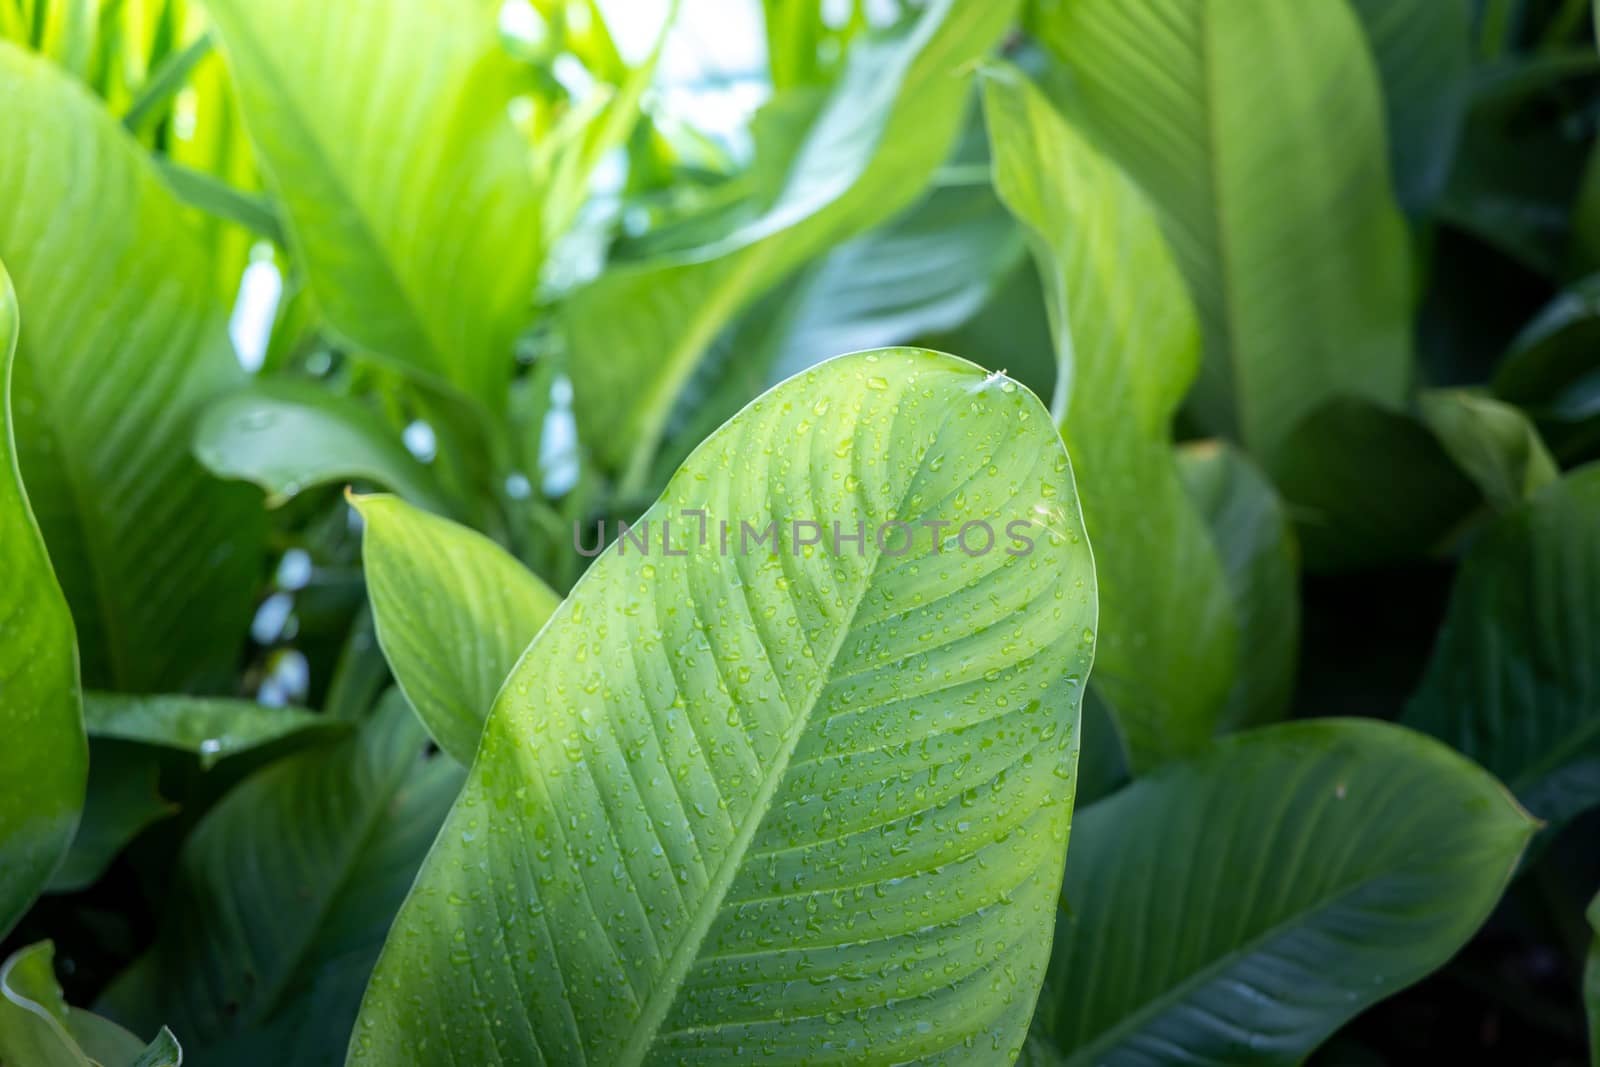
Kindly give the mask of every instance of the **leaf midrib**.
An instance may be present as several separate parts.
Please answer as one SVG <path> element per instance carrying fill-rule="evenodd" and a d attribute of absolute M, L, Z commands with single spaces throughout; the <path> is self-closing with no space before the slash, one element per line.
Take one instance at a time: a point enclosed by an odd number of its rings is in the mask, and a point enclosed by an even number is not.
<path fill-rule="evenodd" d="M 874 587 L 884 555 L 874 541 L 872 564 L 847 616 L 838 629 L 815 686 L 769 767 L 765 780 L 726 856 L 700 901 L 688 931 L 675 948 L 661 979 L 656 983 L 634 1023 L 628 1041 L 614 1062 L 619 1067 L 642 1067 L 691 967 L 698 958 L 707 932 L 719 912 L 729 889 L 742 868 L 750 844 L 765 819 L 772 801 L 785 778 L 794 751 L 805 734 L 821 696 L 830 684 L 839 652 L 852 631 L 861 606 Z M 922 472 L 927 456 L 935 452 L 932 444 L 923 451 L 892 513 L 900 512 Z M 933 438 L 941 439 L 950 422 L 951 410 L 947 402 Z"/>

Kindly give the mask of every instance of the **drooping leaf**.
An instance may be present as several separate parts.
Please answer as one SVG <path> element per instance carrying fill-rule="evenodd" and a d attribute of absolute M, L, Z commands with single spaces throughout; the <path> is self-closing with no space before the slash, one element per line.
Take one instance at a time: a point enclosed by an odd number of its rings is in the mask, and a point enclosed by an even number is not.
<path fill-rule="evenodd" d="M 1531 423 L 1520 411 L 1494 398 L 1463 390 L 1437 390 L 1425 392 L 1419 397 L 1419 412 L 1423 421 L 1462 472 L 1476 485 L 1484 500 L 1496 510 L 1508 510 L 1557 477 L 1560 471 Z"/>
<path fill-rule="evenodd" d="M 1015 68 L 993 68 L 984 78 L 985 113 L 993 148 L 995 184 L 1003 200 L 1029 231 L 1051 313 L 1060 365 L 1052 410 L 1074 463 L 1104 599 L 1094 682 L 1118 724 L 1135 771 L 1206 743 L 1232 684 L 1237 630 L 1227 584 L 1204 521 L 1185 491 L 1172 449 L 1171 420 L 1198 365 L 1200 333 L 1193 309 L 1153 211 L 1133 183 L 1058 115 L 1044 96 Z"/>
<path fill-rule="evenodd" d="M 160 1016 L 184 1037 L 190 1065 L 337 1064 L 367 978 L 388 926 L 460 782 L 460 770 L 444 759 L 420 760 L 425 737 L 402 699 L 392 699 L 356 735 L 334 746 L 314 748 L 272 764 L 231 791 L 187 838 L 155 947 L 112 984 L 101 1005 L 106 1015 L 137 1028 Z"/>
<path fill-rule="evenodd" d="M 305 382 L 277 380 L 259 382 L 244 390 L 224 395 L 207 406 L 195 434 L 195 455 L 218 477 L 248 480 L 268 492 L 268 506 L 277 506 L 304 490 L 321 485 L 358 480 L 369 481 L 398 492 L 414 502 L 443 514 L 452 510 L 429 469 L 408 452 L 395 432 L 362 403 Z"/>
<path fill-rule="evenodd" d="M 1180 449 L 1179 469 L 1189 496 L 1209 524 L 1212 541 L 1222 562 L 1238 625 L 1240 654 L 1220 725 L 1226 731 L 1272 722 L 1284 716 L 1294 689 L 1300 637 L 1299 549 L 1290 520 L 1282 501 L 1265 477 L 1236 447 L 1203 441 Z"/>
<path fill-rule="evenodd" d="M 574 293 L 564 308 L 581 433 L 606 463 L 623 470 L 626 487 L 641 490 L 677 397 L 718 334 L 742 309 L 805 262 L 914 202 L 960 130 L 970 80 L 962 75 L 1000 38 L 1016 6 L 1013 0 L 974 4 L 935 0 L 910 25 L 895 33 L 858 39 L 846 71 L 793 154 L 776 200 L 762 216 L 707 244 L 608 270 L 598 281 Z"/>
<path fill-rule="evenodd" d="M 1443 739 L 1500 776 L 1530 810 L 1547 820 L 1562 820 L 1600 802 L 1600 641 L 1600 502 L 1600 465 L 1589 465 L 1548 486 L 1487 529 L 1464 560 L 1434 652 L 1421 685 L 1404 713 L 1404 723 Z"/>
<path fill-rule="evenodd" d="M 1338 394 L 1398 407 L 1410 377 L 1411 257 L 1406 230 L 1391 190 L 1378 77 L 1359 24 L 1347 4 L 1275 0 L 1246 4 L 1188 0 L 1046 0 L 1035 7 L 1035 30 L 1069 68 L 1076 91 L 1070 109 L 1151 197 L 1195 297 L 1204 331 L 1204 361 L 1190 405 L 1206 430 L 1240 438 L 1274 475 L 1281 445 L 1302 417 Z"/>
<path fill-rule="evenodd" d="M 254 701 L 165 695 L 145 697 L 106 693 L 89 693 L 85 699 L 85 724 L 91 737 L 132 742 L 192 753 L 205 770 L 228 758 L 299 735 L 336 735 L 347 731 L 348 725 L 302 709 L 265 706 Z"/>
<path fill-rule="evenodd" d="M 24 313 L 16 370 L 16 437 L 23 478 L 76 624 L 86 683 L 134 690 L 175 689 L 205 681 L 231 666 L 250 616 L 262 523 L 255 491 L 212 480 L 189 456 L 188 442 L 201 405 L 242 378 L 226 334 L 226 308 L 216 298 L 208 252 L 142 151 L 84 89 L 42 61 L 0 42 L 0 99 L 7 101 L 6 150 L 0 152 L 0 252 L 12 273 Z"/>
<path fill-rule="evenodd" d="M 84 801 L 87 764 L 75 643 L 71 618 L 33 514 L 18 465 L 12 418 L 12 371 L 18 331 L 18 307 L 8 274 L 0 263 L 0 575 L 0 733 L 10 740 L 0 745 L 0 781 L 6 783 L 0 795 L 0 937 L 11 928 L 45 884 L 72 841 Z"/>
<path fill-rule="evenodd" d="M 353 498 L 365 524 L 362 559 L 377 635 L 398 684 L 438 745 L 463 765 L 471 765 L 486 718 L 507 675 L 562 599 L 512 556 L 481 534 L 413 508 L 392 495 Z"/>
<path fill-rule="evenodd" d="M 1224 739 L 1195 763 L 1170 765 L 1080 814 L 1073 831 L 1051 965 L 1032 1032 L 1064 1064 L 1292 1064 L 1300 1061 L 1343 1021 L 1444 963 L 1476 929 L 1498 899 L 1534 826 L 1493 778 L 1435 741 L 1375 720 L 1320 720 L 1275 725 Z"/>
<path fill-rule="evenodd" d="M 384 947 L 351 1048 L 352 1065 L 427 1063 L 441 1047 L 470 1062 L 650 1064 L 709 1059 L 886 1064 L 919 1059 L 1008 1064 L 1021 1044 L 1041 971 L 1071 807 L 1079 697 L 1092 652 L 1096 588 L 1066 456 L 1043 405 L 1016 384 L 954 358 L 917 350 L 887 350 L 831 360 L 766 394 L 708 438 L 646 514 L 651 553 L 622 538 L 594 562 L 519 663 L 497 699 L 469 779 Z M 997 539 L 986 552 L 981 532 L 964 524 L 989 522 Z M 706 511 L 706 542 L 695 537 L 698 509 Z M 773 526 L 763 545 L 740 536 Z"/>
<path fill-rule="evenodd" d="M 513 367 L 512 342 L 527 316 L 546 240 L 529 151 L 507 111 L 513 97 L 526 89 L 525 77 L 499 42 L 494 3 L 417 0 L 398 5 L 379 0 L 292 0 L 263 4 L 242 0 L 209 0 L 208 8 L 235 84 L 247 127 L 284 214 L 290 245 L 329 327 L 356 346 L 435 382 L 447 383 L 496 411 L 503 403 Z"/>
<path fill-rule="evenodd" d="M 47 941 L 21 948 L 0 965 L 0 1063 L 22 1067 L 182 1067 L 183 1054 L 171 1032 L 164 1025 L 149 1046 L 111 1022 L 67 1005 L 53 970 L 54 945 Z"/>
<path fill-rule="evenodd" d="M 1391 163 L 1399 200 L 1410 214 L 1424 214 L 1445 187 L 1461 134 L 1470 95 L 1472 8 L 1470 0 L 1352 0 L 1352 5 L 1363 26 L 1380 75 Z"/>

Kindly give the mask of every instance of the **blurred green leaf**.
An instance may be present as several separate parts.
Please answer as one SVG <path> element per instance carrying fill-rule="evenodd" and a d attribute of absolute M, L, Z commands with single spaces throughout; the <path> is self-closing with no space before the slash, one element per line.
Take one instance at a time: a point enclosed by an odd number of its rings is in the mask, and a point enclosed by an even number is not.
<path fill-rule="evenodd" d="M 1033 1025 L 1034 1038 L 1057 1054 L 1036 1062 L 1071 1064 L 1170 1063 L 1176 1050 L 1186 1062 L 1239 1065 L 1298 1063 L 1344 1020 L 1440 966 L 1472 935 L 1499 898 L 1534 825 L 1492 777 L 1438 743 L 1387 723 L 1353 719 L 1279 724 L 1226 738 L 1194 763 L 1170 765 L 1082 812 L 1075 821 L 1050 967 Z"/>
<path fill-rule="evenodd" d="M 1401 721 L 1449 742 L 1501 777 L 1536 816 L 1560 821 L 1600 802 L 1600 642 L 1600 501 L 1600 465 L 1590 465 L 1549 485 L 1485 531 L 1465 557 L 1428 670 Z"/>
<path fill-rule="evenodd" d="M 479 533 L 417 510 L 392 495 L 354 497 L 353 502 L 365 522 L 363 552 L 366 580 L 378 637 L 398 684 L 439 746 L 464 766 L 471 766 L 484 722 L 507 675 L 562 599 L 507 552 Z"/>
<path fill-rule="evenodd" d="M 212 480 L 188 454 L 194 420 L 206 400 L 243 380 L 226 333 L 226 308 L 215 299 L 210 255 L 139 147 L 83 88 L 40 60 L 0 43 L 0 98 L 7 101 L 9 151 L 0 151 L 0 246 L 25 312 L 15 376 L 15 433 L 23 478 L 75 621 L 86 684 L 141 691 L 215 683 L 236 659 L 252 607 L 262 532 L 259 498 L 253 490 Z"/>
<path fill-rule="evenodd" d="M 85 801 L 82 814 L 68 851 L 50 879 L 48 890 L 58 893 L 79 891 L 98 881 L 117 855 L 145 829 L 177 812 L 179 806 L 162 796 L 159 788 L 160 762 L 153 754 L 131 745 L 91 743 L 91 755 Z"/>
<path fill-rule="evenodd" d="M 179 695 L 139 696 L 91 692 L 85 696 L 85 723 L 91 737 L 133 742 L 194 754 L 202 769 L 209 769 L 222 760 L 293 737 L 311 735 L 336 736 L 347 731 L 348 725 L 302 709 L 266 706 L 252 701 L 190 697 Z"/>
<path fill-rule="evenodd" d="M 428 1064 L 441 1046 L 464 1062 L 596 1063 L 619 1067 L 696 1058 L 850 1062 L 1005 1061 L 1020 1047 L 1047 951 L 1046 929 L 1066 844 L 1083 678 L 1092 657 L 1095 591 L 1067 458 L 1042 403 L 1013 382 L 951 357 L 902 348 L 833 359 L 772 390 L 707 439 L 643 518 L 656 538 L 667 521 L 683 554 L 640 554 L 620 540 L 591 566 L 514 669 L 492 711 L 469 780 L 393 929 L 363 1005 L 351 1065 Z M 776 526 L 786 540 L 802 520 L 866 526 L 865 544 L 720 550 L 719 521 Z M 1032 522 L 1032 552 L 959 552 L 949 540 L 964 522 L 1026 517 Z M 877 526 L 892 519 L 910 528 L 877 546 Z M 696 509 L 707 511 L 708 543 L 694 538 Z"/>
<path fill-rule="evenodd" d="M 1381 80 L 1392 171 L 1400 204 L 1413 216 L 1425 214 L 1443 190 L 1450 173 L 1466 115 L 1471 86 L 1473 8 L 1471 0 L 1351 0 L 1365 30 Z"/>
<path fill-rule="evenodd" d="M 1493 398 L 1462 390 L 1440 390 L 1423 393 L 1419 398 L 1420 417 L 1461 470 L 1477 486 L 1486 503 L 1502 512 L 1515 506 L 1558 476 L 1558 469 L 1532 424 L 1516 409 Z"/>
<path fill-rule="evenodd" d="M 1213 731 L 1235 671 L 1236 625 L 1223 570 L 1203 520 L 1185 492 L 1172 449 L 1171 420 L 1199 364 L 1200 328 L 1154 212 L 1130 179 L 1091 146 L 1014 67 L 992 67 L 983 78 L 985 113 L 992 142 L 995 185 L 1005 203 L 1026 227 L 1044 283 L 1060 362 L 1052 410 L 1071 456 L 1096 557 L 1097 580 L 1104 593 L 1094 685 L 1109 704 L 1136 773 L 1174 755 L 1203 746 Z"/>
<path fill-rule="evenodd" d="M 1361 28 L 1348 4 L 1269 0 L 1247 4 L 1176 0 L 1039 0 L 1032 25 L 1069 69 L 1073 88 L 1068 111 L 1150 195 L 1198 305 L 1205 341 L 1204 362 L 1189 405 L 1205 430 L 1242 439 L 1268 471 L 1276 475 L 1286 439 L 1303 416 L 1339 394 L 1398 408 L 1411 376 L 1410 312 L 1414 294 L 1408 236 L 1390 187 L 1380 86 Z"/>
<path fill-rule="evenodd" d="M 561 313 L 569 339 L 579 429 L 587 446 L 611 467 L 622 471 L 625 491 L 643 491 L 676 400 L 719 333 L 756 298 L 825 250 L 889 217 L 914 201 L 945 156 L 960 128 L 969 80 L 961 75 L 997 41 L 1013 14 L 1015 0 L 975 3 L 934 0 L 911 26 L 897 33 L 862 37 L 852 50 L 848 68 L 794 152 L 777 200 L 758 218 L 698 247 L 613 267 L 592 284 L 572 294 Z"/>
<path fill-rule="evenodd" d="M 270 765 L 234 789 L 202 820 L 185 842 L 156 945 L 111 985 L 100 1008 L 114 1019 L 137 1026 L 161 1016 L 185 1037 L 190 1064 L 242 1066 L 339 1064 L 362 991 L 389 924 L 461 780 L 460 770 L 447 760 L 420 758 L 426 738 L 398 693 L 356 735 L 336 745 L 311 749 Z"/>
<path fill-rule="evenodd" d="M 194 450 L 201 463 L 219 477 L 248 480 L 268 492 L 268 506 L 278 506 L 309 488 L 361 479 L 391 489 L 436 512 L 450 513 L 453 509 L 428 468 L 407 451 L 396 432 L 365 404 L 309 382 L 270 379 L 217 398 L 206 407 L 195 433 Z"/>
<path fill-rule="evenodd" d="M 1551 443 L 1552 450 L 1569 462 L 1591 458 L 1600 450 L 1600 275 L 1592 275 L 1564 290 L 1541 311 L 1515 339 L 1495 375 L 1492 387 L 1498 396 L 1525 409 Z"/>
<path fill-rule="evenodd" d="M 1286 715 L 1296 679 L 1300 632 L 1299 549 L 1287 511 L 1267 478 L 1236 447 L 1212 442 L 1196 442 L 1179 449 L 1179 471 L 1192 501 L 1206 520 L 1225 575 L 1239 629 L 1240 650 L 1231 690 L 1220 716 L 1220 729 L 1234 730 L 1278 720 Z"/>
<path fill-rule="evenodd" d="M 0 691 L 0 729 L 9 740 L 0 747 L 0 779 L 7 783 L 0 795 L 0 937 L 10 930 L 45 884 L 70 845 L 84 803 L 87 760 L 72 619 L 56 579 L 18 467 L 12 419 L 12 371 L 18 331 L 18 307 L 9 276 L 0 263 L 0 575 Z"/>
<path fill-rule="evenodd" d="M 546 239 L 528 145 L 514 128 L 508 108 L 526 86 L 524 74 L 499 42 L 495 5 L 475 0 L 415 0 L 398 6 L 381 0 L 279 0 L 269 5 L 239 0 L 210 0 L 208 7 L 253 140 L 282 209 L 290 245 L 329 327 L 354 346 L 431 381 L 450 384 L 494 413 L 501 409 L 511 376 L 513 339 L 528 319 Z"/>

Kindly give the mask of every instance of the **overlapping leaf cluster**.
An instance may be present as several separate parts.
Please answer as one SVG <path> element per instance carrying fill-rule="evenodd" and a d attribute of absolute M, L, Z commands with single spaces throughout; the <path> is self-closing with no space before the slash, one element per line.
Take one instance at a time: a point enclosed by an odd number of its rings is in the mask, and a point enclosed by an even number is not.
<path fill-rule="evenodd" d="M 0 895 L 0 1064 L 1291 1063 L 1415 1059 L 1389 997 L 1448 1021 L 1460 1057 L 1574 1058 L 1597 1051 L 1600 720 L 1600 71 L 1589 0 L 1101 0 L 751 1 L 760 70 L 735 72 L 763 101 L 738 137 L 695 125 L 721 84 L 684 84 L 681 57 L 697 0 L 670 5 L 641 49 L 599 0 L 0 0 Z"/>

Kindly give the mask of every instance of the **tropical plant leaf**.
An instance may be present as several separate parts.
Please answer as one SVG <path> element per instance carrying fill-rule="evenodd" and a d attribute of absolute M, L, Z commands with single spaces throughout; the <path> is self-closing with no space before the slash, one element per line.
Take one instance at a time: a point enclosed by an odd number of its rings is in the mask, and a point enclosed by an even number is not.
<path fill-rule="evenodd" d="M 321 1064 L 338 1062 L 367 977 L 391 920 L 459 784 L 461 771 L 448 761 L 419 759 L 426 738 L 398 694 L 355 736 L 333 746 L 313 748 L 277 762 L 235 787 L 199 824 L 184 844 L 171 897 L 155 947 L 115 981 L 101 1005 L 108 1016 L 135 1027 L 162 1016 L 185 1038 L 190 1064 Z"/>
<path fill-rule="evenodd" d="M 50 877 L 72 840 L 84 801 L 87 765 L 75 642 L 69 609 L 54 574 L 19 471 L 12 421 L 12 369 L 18 331 L 18 306 L 5 266 L 0 263 L 0 572 L 6 577 L 0 584 L 0 730 L 9 741 L 0 746 L 0 780 L 8 784 L 0 795 L 0 936 L 9 931 Z"/>
<path fill-rule="evenodd" d="M 1195 314 L 1152 209 L 1132 182 L 1058 115 L 1044 96 L 1015 68 L 992 68 L 982 82 L 998 194 L 1027 229 L 1044 284 L 1060 361 L 1053 410 L 1077 475 L 1104 599 L 1094 683 L 1116 720 L 1135 771 L 1206 744 L 1233 681 L 1237 630 L 1227 583 L 1205 523 L 1184 489 L 1172 449 L 1171 420 L 1198 366 L 1200 333 Z"/>
<path fill-rule="evenodd" d="M 1206 354 L 1190 405 L 1205 429 L 1241 439 L 1274 475 L 1283 440 L 1302 418 L 1333 396 L 1346 394 L 1396 408 L 1403 400 L 1411 372 L 1410 311 L 1413 293 L 1407 232 L 1390 187 L 1380 86 L 1360 25 L 1347 4 L 1272 0 L 1249 4 L 1183 0 L 1046 0 L 1035 6 L 1034 29 L 1069 68 L 1076 91 L 1070 111 L 1151 196 L 1198 305 Z"/>
<path fill-rule="evenodd" d="M 1600 624 L 1600 465 L 1593 463 L 1544 488 L 1520 508 L 1501 517 L 1475 543 L 1464 560 L 1435 649 L 1419 689 L 1405 711 L 1403 722 L 1448 742 L 1501 777 L 1531 811 L 1548 820 L 1562 820 L 1600 802 L 1600 645 L 1594 640 Z"/>
<path fill-rule="evenodd" d="M 1279 724 L 1227 738 L 1194 763 L 1170 765 L 1082 812 L 1074 828 L 1050 968 L 1032 1031 L 1065 1064 L 1152 1064 L 1173 1062 L 1240 1065 L 1297 1063 L 1344 1020 L 1441 965 L 1475 931 L 1498 899 L 1534 826 L 1492 777 L 1433 740 L 1378 721 L 1351 719 Z"/>
<path fill-rule="evenodd" d="M 48 889 L 56 894 L 84 889 L 99 880 L 116 856 L 146 828 L 177 813 L 179 806 L 162 796 L 159 787 L 160 763 L 151 753 L 130 745 L 93 743 L 83 811 L 68 851 L 51 877 Z"/>
<path fill-rule="evenodd" d="M 562 599 L 503 549 L 479 533 L 413 508 L 392 495 L 352 498 L 364 521 L 363 565 L 378 638 L 398 684 L 438 745 L 463 765 L 471 765 L 485 721 L 506 676 Z"/>
<path fill-rule="evenodd" d="M 920 1059 L 1009 1064 L 1020 1047 L 1041 971 L 1071 807 L 1079 697 L 1094 645 L 1095 582 L 1066 456 L 1043 405 L 1014 383 L 951 357 L 902 348 L 833 359 L 764 395 L 704 442 L 646 514 L 653 554 L 622 537 L 585 574 L 513 671 L 491 713 L 472 773 L 380 957 L 351 1049 L 351 1064 L 425 1063 L 442 1047 L 466 1061 L 630 1065 L 712 1057 L 882 1064 Z M 969 530 L 967 554 L 958 543 L 963 524 L 994 523 L 992 552 Z M 832 532 L 857 533 L 866 528 L 860 553 Z M 774 524 L 764 547 L 738 538 Z M 814 520 L 831 540 L 802 546 Z M 707 542 L 694 537 L 699 510 L 706 512 Z M 734 524 L 723 553 L 720 523 Z"/>
<path fill-rule="evenodd" d="M 1351 0 L 1366 33 L 1382 83 L 1390 157 L 1398 198 L 1409 214 L 1424 214 L 1444 189 L 1459 142 L 1470 96 L 1473 12 L 1470 0 Z"/>
<path fill-rule="evenodd" d="M 1015 10 L 1014 0 L 978 4 L 935 0 L 908 26 L 894 34 L 861 38 L 853 48 L 846 72 L 794 151 L 777 200 L 758 218 L 707 244 L 614 268 L 570 297 L 564 308 L 580 431 L 602 460 L 623 471 L 626 489 L 642 489 L 676 400 L 717 335 L 749 304 L 808 260 L 912 204 L 947 153 L 961 127 L 969 80 L 961 75 L 999 39 Z"/>
<path fill-rule="evenodd" d="M 1554 298 L 1516 337 L 1494 375 L 1494 394 L 1526 410 L 1553 447 L 1566 461 L 1591 458 L 1600 450 L 1600 275 L 1593 275 L 1574 284 Z"/>
<path fill-rule="evenodd" d="M 148 1046 L 113 1023 L 67 1005 L 53 971 L 53 945 L 47 941 L 28 946 L 12 954 L 0 968 L 0 1063 L 22 1067 L 181 1067 L 184 1058 L 176 1040 L 165 1026 Z"/>
<path fill-rule="evenodd" d="M 433 382 L 449 384 L 495 411 L 503 406 L 513 367 L 512 343 L 528 317 L 546 240 L 529 150 L 507 112 L 512 98 L 527 89 L 526 76 L 500 44 L 494 3 L 423 0 L 396 5 L 380 0 L 250 2 L 246 0 L 210 0 L 208 6 L 258 158 L 281 205 L 290 244 L 329 327 L 354 345 Z"/>
<path fill-rule="evenodd" d="M 1421 418 L 1459 468 L 1477 486 L 1485 501 L 1496 510 L 1508 510 L 1559 476 L 1559 470 L 1533 425 L 1515 408 L 1493 398 L 1465 390 L 1436 390 L 1422 393 L 1418 399 Z"/>
<path fill-rule="evenodd" d="M 1222 713 L 1220 725 L 1226 731 L 1272 722 L 1285 716 L 1294 689 L 1300 633 L 1299 549 L 1288 513 L 1269 481 L 1241 451 L 1229 445 L 1212 442 L 1196 442 L 1179 449 L 1179 470 L 1190 497 L 1209 525 L 1212 541 L 1220 557 L 1239 626 L 1239 647 L 1248 653 L 1238 656 L 1232 687 Z"/>
<path fill-rule="evenodd" d="M 202 769 L 210 769 L 222 760 L 294 737 L 335 736 L 347 732 L 349 725 L 302 709 L 266 706 L 252 701 L 167 695 L 149 697 L 92 692 L 85 697 L 85 722 L 90 737 L 138 743 L 194 754 Z"/>
<path fill-rule="evenodd" d="M 200 405 L 242 378 L 227 338 L 225 307 L 216 300 L 209 256 L 144 153 L 82 87 L 39 59 L 0 43 L 0 99 L 7 100 L 7 151 L 0 151 L 0 247 L 26 309 L 16 369 L 16 438 L 23 478 L 76 624 L 85 683 L 133 690 L 176 689 L 210 680 L 233 663 L 251 613 L 262 524 L 256 492 L 212 480 L 189 456 L 188 443 Z"/>
<path fill-rule="evenodd" d="M 406 450 L 399 437 L 376 413 L 356 400 L 305 382 L 273 379 L 218 398 L 207 407 L 196 431 L 194 451 L 200 462 L 219 477 L 248 480 L 266 490 L 268 506 L 276 506 L 311 487 L 360 479 L 391 489 L 436 512 L 449 513 L 453 508 L 443 495 L 431 471 Z"/>

